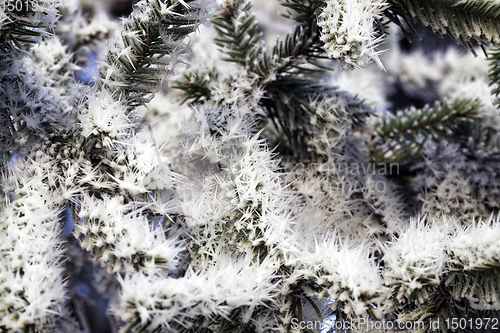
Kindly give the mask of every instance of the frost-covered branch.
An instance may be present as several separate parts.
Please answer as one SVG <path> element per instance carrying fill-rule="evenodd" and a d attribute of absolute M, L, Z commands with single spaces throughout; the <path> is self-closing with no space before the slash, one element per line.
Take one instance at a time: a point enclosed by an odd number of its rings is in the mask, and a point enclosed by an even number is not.
<path fill-rule="evenodd" d="M 433 57 L 424 51 L 405 53 L 399 31 L 389 20 L 410 28 L 412 18 L 463 41 L 497 42 L 496 3 L 471 1 L 283 0 L 281 5 L 292 25 L 284 37 L 269 38 L 270 25 L 260 25 L 252 1 L 231 1 L 220 6 L 211 26 L 201 28 L 211 4 L 201 1 L 141 0 L 121 24 L 104 22 L 107 16 L 69 3 L 58 12 L 59 2 L 41 2 L 38 11 L 1 11 L 0 16 L 0 155 L 2 161 L 0 231 L 0 332 L 91 332 L 93 322 L 108 322 L 122 332 L 307 332 L 299 323 L 327 324 L 327 319 L 348 322 L 423 322 L 428 332 L 434 320 L 497 316 L 500 309 L 499 268 L 500 154 L 500 113 L 491 100 L 485 59 L 449 50 Z M 82 66 L 94 57 L 103 57 L 93 82 L 80 86 Z M 490 79 L 496 95 L 498 54 L 493 53 Z M 92 312 L 108 300 L 111 307 L 96 315 Z M 175 66 L 174 90 L 164 84 L 172 77 Z M 410 105 L 409 111 L 398 113 L 399 105 Z"/>
<path fill-rule="evenodd" d="M 127 104 L 128 108 L 132 109 L 149 101 L 166 75 L 172 72 L 175 65 L 180 61 L 180 57 L 186 50 L 185 37 L 196 29 L 206 14 L 206 4 L 202 1 L 167 1 L 153 0 L 139 2 L 135 11 L 123 24 L 122 30 L 113 47 L 106 56 L 106 62 L 100 70 L 100 78 L 98 84 L 110 92 L 115 100 L 119 100 Z"/>
<path fill-rule="evenodd" d="M 44 183 L 44 179 L 56 177 L 51 170 L 53 163 L 42 153 L 34 160 L 20 161 L 5 174 L 2 179 L 4 195 L 13 198 L 2 204 L 2 212 L 0 216 L 0 230 L 2 239 L 0 249 L 0 329 L 12 331 L 51 330 L 57 329 L 57 323 L 66 312 L 61 306 L 64 301 L 66 293 L 62 273 L 62 243 L 58 236 L 61 232 L 60 215 L 63 198 L 50 189 L 50 185 Z"/>

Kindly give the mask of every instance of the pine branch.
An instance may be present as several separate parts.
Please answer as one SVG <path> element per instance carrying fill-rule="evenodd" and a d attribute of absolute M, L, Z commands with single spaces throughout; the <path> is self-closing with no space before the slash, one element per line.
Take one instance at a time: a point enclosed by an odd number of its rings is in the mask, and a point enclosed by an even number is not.
<path fill-rule="evenodd" d="M 337 141 L 342 132 L 362 123 L 371 110 L 360 100 L 336 88 L 314 85 L 311 80 L 288 77 L 268 83 L 265 87 L 268 95 L 261 102 L 278 133 L 284 133 L 287 140 L 279 149 L 286 155 L 302 162 L 320 160 L 326 156 L 321 156 L 334 147 L 332 143 Z M 319 149 L 318 145 L 323 146 L 329 146 L 329 148 L 323 147 Z"/>
<path fill-rule="evenodd" d="M 256 67 L 256 73 L 263 77 L 262 81 L 269 81 L 268 78 L 276 76 L 275 81 L 285 77 L 303 75 L 308 77 L 312 74 L 317 75 L 325 72 L 324 64 L 320 64 L 319 59 L 328 59 L 324 52 L 324 43 L 320 40 L 318 28 L 315 20 L 313 20 L 310 27 L 302 25 L 296 26 L 293 32 L 289 33 L 283 38 L 279 38 L 276 43 L 271 52 L 267 52 L 260 57 Z"/>
<path fill-rule="evenodd" d="M 233 3 L 227 2 L 222 12 L 212 20 L 219 35 L 215 43 L 221 48 L 222 52 L 226 52 L 231 56 L 223 60 L 237 63 L 247 69 L 248 73 L 258 74 L 257 86 L 279 80 L 283 77 L 296 75 L 301 72 L 307 72 L 309 78 L 312 70 L 306 67 L 317 59 L 326 57 L 322 48 L 323 44 L 319 39 L 315 16 L 319 7 L 320 2 L 313 2 L 311 6 L 301 1 L 291 2 L 287 5 L 298 10 L 303 10 L 309 13 L 307 17 L 302 17 L 305 21 L 284 38 L 278 40 L 271 51 L 267 52 L 260 46 L 261 34 L 257 30 L 257 23 L 254 16 L 251 12 L 251 3 L 244 4 L 240 1 Z M 202 73 L 197 70 L 188 72 L 174 84 L 174 88 L 183 90 L 185 94 L 183 102 L 189 100 L 196 103 L 211 99 L 210 87 L 209 83 L 217 77 L 217 70 L 213 68 Z M 290 10 L 288 15 L 299 15 L 301 13 Z M 316 68 L 320 71 L 325 70 L 316 64 Z"/>
<path fill-rule="evenodd" d="M 309 77 L 311 73 L 311 68 L 301 68 L 300 64 L 310 63 L 314 59 L 326 57 L 322 48 L 323 44 L 319 39 L 319 34 L 316 22 L 316 16 L 320 7 L 320 2 L 287 1 L 283 4 L 291 9 L 287 15 L 301 20 L 295 30 L 283 39 L 278 40 L 270 53 L 266 52 L 260 43 L 262 34 L 258 32 L 255 16 L 251 12 L 251 3 L 244 4 L 239 0 L 233 3 L 227 2 L 222 13 L 212 20 L 220 37 L 214 39 L 223 52 L 227 53 L 230 57 L 224 60 L 238 63 L 249 71 L 259 75 L 261 84 L 280 80 L 282 75 L 294 75 L 306 72 Z M 315 67 L 317 71 L 324 71 L 324 68 Z"/>
<path fill-rule="evenodd" d="M 402 17 L 406 24 L 411 22 L 406 16 L 410 16 L 414 21 L 417 20 L 434 32 L 441 35 L 448 34 L 457 42 L 461 42 L 463 45 L 472 50 L 471 40 L 473 39 L 482 45 L 489 43 L 500 44 L 500 2 L 492 0 L 478 1 L 472 0 L 466 1 L 444 0 L 390 0 L 392 7 L 387 10 L 387 17 L 407 31 L 407 25 L 402 23 L 400 18 Z"/>
<path fill-rule="evenodd" d="M 447 228 L 443 228 L 443 222 L 452 222 L 443 217 L 440 225 L 434 221 L 424 226 L 424 220 L 401 233 L 400 238 L 392 241 L 390 247 L 385 247 L 386 282 L 393 290 L 391 294 L 395 307 L 400 309 L 398 321 L 424 321 L 428 330 L 431 322 L 439 321 L 443 323 L 452 318 L 488 317 L 493 318 L 497 316 L 500 303 L 498 280 L 500 276 L 500 264 L 498 260 L 498 236 L 500 229 L 497 219 L 490 218 L 484 222 L 474 223 L 467 228 L 455 227 L 451 224 L 446 223 Z M 473 329 L 474 325 L 467 327 Z"/>
<path fill-rule="evenodd" d="M 322 7 L 325 5 L 326 1 L 322 0 L 313 0 L 309 1 L 297 0 L 282 0 L 281 3 L 284 7 L 288 8 L 288 11 L 283 16 L 290 19 L 296 21 L 300 25 L 312 29 L 316 21 L 318 15 Z"/>
<path fill-rule="evenodd" d="M 9 73 L 0 79 L 0 85 L 4 91 L 0 91 L 0 151 L 3 155 L 0 159 L 8 159 L 10 155 L 17 152 L 26 153 L 41 141 L 44 141 L 49 133 L 56 133 L 67 125 L 70 112 L 73 108 L 76 97 L 74 93 L 76 84 L 72 75 L 77 66 L 71 62 L 71 56 L 56 37 L 43 41 L 29 49 L 30 57 L 23 57 L 22 52 L 17 54 L 22 59 L 6 59 L 0 66 L 4 65 L 6 69 L 3 73 Z"/>
<path fill-rule="evenodd" d="M 309 64 L 318 58 L 327 58 L 323 50 L 324 43 L 320 40 L 319 35 L 320 35 L 317 23 L 317 18 L 321 10 L 325 5 L 325 1 L 321 0 L 306 1 L 298 0 L 284 0 L 280 2 L 284 7 L 288 8 L 287 12 L 283 16 L 293 20 L 298 23 L 293 32 L 289 33 L 282 39 L 278 39 L 272 51 L 272 54 L 263 59 L 286 59 L 284 63 L 279 64 L 279 67 L 274 70 L 278 73 L 284 73 L 292 67 L 297 65 L 299 58 L 303 57 Z"/>
<path fill-rule="evenodd" d="M 432 108 L 427 106 L 420 110 L 414 109 L 395 115 L 391 115 L 377 119 L 372 125 L 372 127 L 375 133 L 369 145 L 371 157 L 373 162 L 381 162 L 389 160 L 402 162 L 419 154 L 425 141 L 429 138 L 436 140 L 442 137 L 449 137 L 463 122 L 477 119 L 481 105 L 478 100 L 455 100 L 448 104 L 437 102 Z"/>
<path fill-rule="evenodd" d="M 491 92 L 496 98 L 494 102 L 496 105 L 500 104 L 500 48 L 494 48 L 488 52 L 488 59 L 490 62 L 489 78 L 490 84 L 493 88 Z"/>
<path fill-rule="evenodd" d="M 44 178 L 52 178 L 53 161 L 48 162 L 41 153 L 37 160 L 25 160 L 10 166 L 7 174 L 1 176 L 3 190 L 14 199 L 1 207 L 0 220 L 0 232 L 2 236 L 2 243 L 0 249 L 0 317 L 0 332 L 15 332 L 28 331 L 30 327 L 43 331 L 57 331 L 54 324 L 62 315 L 65 296 L 65 284 L 63 278 L 62 260 L 63 252 L 59 235 L 61 230 L 60 217 L 61 198 L 52 186 L 43 183 Z"/>
<path fill-rule="evenodd" d="M 2 1 L 2 11 L 5 16 L 4 20 L 0 24 L 0 52 L 4 53 L 2 56 L 12 57 L 14 51 L 23 49 L 23 43 L 33 44 L 38 43 L 42 38 L 50 36 L 50 32 L 59 18 L 58 9 L 60 5 L 59 1 L 41 0 L 34 0 L 32 1 Z"/>
<path fill-rule="evenodd" d="M 320 31 L 318 25 L 317 18 L 321 10 L 325 6 L 325 1 L 282 0 L 281 4 L 289 9 L 283 16 L 290 19 L 295 20 L 297 24 L 293 31 L 282 38 L 278 38 L 271 52 L 266 52 L 259 60 L 257 71 L 258 74 L 263 76 L 265 82 L 268 77 L 276 74 L 276 80 L 289 76 L 294 76 L 302 74 L 307 78 L 313 74 L 318 75 L 325 72 L 326 68 L 324 63 L 320 63 L 319 59 L 329 59 L 325 52 L 324 43 L 320 38 Z"/>
<path fill-rule="evenodd" d="M 262 34 L 258 32 L 255 17 L 251 12 L 252 8 L 250 2 L 243 6 L 242 1 L 236 1 L 232 4 L 228 2 L 222 13 L 212 20 L 220 37 L 214 40 L 223 52 L 227 53 L 230 57 L 223 60 L 239 63 L 248 70 L 261 76 L 261 82 L 266 82 L 272 74 L 283 74 L 300 64 L 309 63 L 318 58 L 326 58 L 322 48 L 323 44 L 319 39 L 319 34 L 316 20 L 316 16 L 321 5 L 321 1 L 306 2 L 298 1 L 294 2 L 288 1 L 283 4 L 291 9 L 285 16 L 298 19 L 299 24 L 292 33 L 287 34 L 285 38 L 278 40 L 270 53 L 266 52 L 260 43 Z"/>
<path fill-rule="evenodd" d="M 74 232 L 81 241 L 81 246 L 92 253 L 110 271 L 140 272 L 150 274 L 173 269 L 179 259 L 176 255 L 183 250 L 178 243 L 167 240 L 169 236 L 167 228 L 152 227 L 153 221 L 166 218 L 171 211 L 164 206 L 167 192 L 171 195 L 174 176 L 156 149 L 149 145 L 142 145 L 136 140 L 135 131 L 140 123 L 129 114 L 135 107 L 147 102 L 153 97 L 165 75 L 171 71 L 187 48 L 184 38 L 198 27 L 203 13 L 203 2 L 193 1 L 175 1 L 144 0 L 124 23 L 121 33 L 113 48 L 107 53 L 106 62 L 100 70 L 100 81 L 92 88 L 93 95 L 87 96 L 79 115 L 80 134 L 84 141 L 84 157 L 91 166 L 83 172 L 79 198 L 80 205 L 74 209 L 79 213 L 79 219 Z M 135 236 L 140 244 L 131 245 L 131 239 Z M 100 233 L 101 227 L 108 230 L 107 234 Z M 123 250 L 133 246 L 132 253 Z M 165 256 L 158 253 L 176 253 Z"/>
<path fill-rule="evenodd" d="M 310 101 L 327 100 L 346 99 L 349 106 L 353 106 L 352 115 L 356 122 L 361 120 L 367 109 L 360 106 L 360 102 L 333 88 L 320 87 L 317 83 L 326 72 L 325 65 L 318 61 L 327 58 L 323 47 L 324 43 L 320 40 L 316 17 L 322 5 L 320 1 L 307 2 L 299 1 L 287 1 L 283 4 L 289 8 L 287 16 L 300 20 L 294 31 L 278 41 L 270 52 L 266 52 L 260 45 L 260 34 L 257 33 L 255 17 L 250 13 L 252 7 L 248 4 L 244 6 L 239 1 L 234 4 L 227 3 L 223 12 L 214 20 L 219 37 L 215 40 L 224 53 L 228 49 L 231 58 L 226 60 L 237 63 L 244 67 L 253 75 L 257 75 L 256 85 L 265 92 L 259 102 L 264 108 L 273 127 L 287 138 L 287 145 L 280 147 L 296 158 L 303 160 L 315 159 L 310 154 L 314 149 L 310 146 L 316 130 L 310 120 L 315 114 L 315 108 L 310 105 Z M 199 84 L 188 85 L 186 81 L 182 88 L 193 90 L 187 94 L 188 98 L 197 98 Z M 365 111 L 358 112 L 361 108 Z"/>
<path fill-rule="evenodd" d="M 215 39 L 216 44 L 221 48 L 223 52 L 229 56 L 223 60 L 237 63 L 252 70 L 254 67 L 254 62 L 258 56 L 262 53 L 262 48 L 259 43 L 262 34 L 258 32 L 257 23 L 254 16 L 251 12 L 252 7 L 251 2 L 245 3 L 241 0 L 236 0 L 233 2 L 226 2 L 223 12 L 212 20 L 220 37 Z"/>
<path fill-rule="evenodd" d="M 121 35 L 114 48 L 109 51 L 106 57 L 106 62 L 100 71 L 100 87 L 111 92 L 116 100 L 124 100 L 130 110 L 149 101 L 153 96 L 166 74 L 170 73 L 179 60 L 179 56 L 186 51 L 186 46 L 183 42 L 184 37 L 195 30 L 200 23 L 203 4 L 195 0 L 177 1 L 144 0 L 138 4 L 138 9 L 124 22 Z"/>
<path fill-rule="evenodd" d="M 210 83 L 217 79 L 219 73 L 214 69 L 208 71 L 205 73 L 198 70 L 190 71 L 186 73 L 179 79 L 173 83 L 172 88 L 179 89 L 184 92 L 184 97 L 181 103 L 185 103 L 187 100 L 191 103 L 199 103 L 201 104 L 211 99 L 212 95 L 210 87 Z"/>
<path fill-rule="evenodd" d="M 452 130 L 456 120 L 466 120 L 477 116 L 480 105 L 479 101 L 461 100 L 455 100 L 449 105 L 437 102 L 431 110 L 430 106 L 420 110 L 413 109 L 397 116 L 390 116 L 382 119 L 374 125 L 377 134 L 383 137 L 389 137 L 397 135 L 405 135 L 405 133 L 414 136 L 418 134 L 435 134 L 443 131 L 445 126 Z"/>

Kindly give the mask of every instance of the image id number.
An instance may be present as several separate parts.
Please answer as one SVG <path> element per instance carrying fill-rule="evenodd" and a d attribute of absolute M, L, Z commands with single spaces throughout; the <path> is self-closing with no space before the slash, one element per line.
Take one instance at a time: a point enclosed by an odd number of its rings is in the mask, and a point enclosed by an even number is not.
<path fill-rule="evenodd" d="M 453 318 L 451 319 L 445 319 L 445 321 L 447 328 L 453 330 L 453 331 L 457 330 L 470 329 L 499 329 L 499 318 L 478 318 L 472 319 L 460 318 Z"/>
<path fill-rule="evenodd" d="M 4 12 L 11 12 L 32 11 L 36 11 L 38 7 L 38 2 L 35 0 L 5 0 L 0 3 Z"/>

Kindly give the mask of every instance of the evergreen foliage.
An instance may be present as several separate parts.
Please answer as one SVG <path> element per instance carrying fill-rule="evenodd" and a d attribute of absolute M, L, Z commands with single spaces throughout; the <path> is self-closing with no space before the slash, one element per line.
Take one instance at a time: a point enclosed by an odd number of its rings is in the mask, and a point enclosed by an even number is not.
<path fill-rule="evenodd" d="M 370 144 L 371 148 L 372 160 L 376 162 L 381 162 L 390 160 L 403 163 L 407 160 L 416 159 L 419 154 L 428 137 L 437 140 L 450 135 L 457 131 L 460 125 L 464 122 L 473 120 L 478 117 L 480 106 L 479 101 L 461 100 L 455 100 L 448 104 L 443 104 L 436 102 L 433 108 L 427 106 L 420 110 L 413 109 L 406 112 L 374 120 L 372 127 L 376 134 L 375 137 Z"/>
<path fill-rule="evenodd" d="M 225 60 L 235 62 L 247 67 L 253 68 L 256 59 L 260 52 L 259 47 L 259 34 L 257 32 L 257 26 L 254 15 L 251 14 L 251 3 L 242 4 L 242 1 L 236 1 L 233 3 L 227 2 L 223 12 L 212 20 L 220 37 L 214 40 L 219 46 L 224 47 L 224 53 L 230 57 Z"/>
<path fill-rule="evenodd" d="M 107 52 L 105 65 L 101 69 L 100 78 L 103 88 L 109 91 L 116 100 L 124 101 L 132 109 L 147 102 L 151 99 L 165 75 L 172 70 L 181 55 L 185 50 L 183 40 L 187 35 L 195 30 L 199 23 L 199 7 L 194 1 L 172 2 L 153 1 L 139 5 L 138 9 L 123 24 L 121 36 L 116 43 L 114 48 Z"/>
<path fill-rule="evenodd" d="M 376 332 L 368 323 L 382 323 L 384 332 L 429 332 L 476 331 L 498 327 L 500 304 L 500 112 L 490 98 L 499 94 L 499 6 L 496 1 L 400 0 L 281 0 L 281 11 L 293 26 L 267 46 L 269 32 L 251 1 L 233 0 L 219 5 L 201 0 L 141 0 L 121 23 L 111 22 L 96 6 L 93 15 L 80 10 L 80 2 L 29 1 L 19 10 L 5 0 L 0 2 L 0 145 L 1 156 L 0 231 L 0 332 L 95 332 L 95 323 L 104 322 L 119 332 L 309 332 L 332 331 Z M 474 51 L 473 39 L 489 54 L 489 74 L 485 59 L 474 60 L 453 50 L 429 58 L 417 52 L 402 54 L 397 39 L 399 27 L 409 38 L 417 20 L 436 34 L 448 35 Z M 426 106 L 390 111 L 389 82 L 395 90 L 422 97 Z M 110 300 L 108 310 L 94 312 L 104 296 Z M 97 73 L 91 83 L 79 78 L 86 70 Z M 90 55 L 103 59 L 96 70 L 91 68 Z"/>
<path fill-rule="evenodd" d="M 447 34 L 457 41 L 472 49 L 471 38 L 480 44 L 484 44 L 488 42 L 496 44 L 500 42 L 499 36 L 500 4 L 495 1 L 478 1 L 430 0 L 395 0 L 390 2 L 392 6 L 388 11 L 392 14 L 389 17 L 397 23 L 401 23 L 401 16 L 408 15 L 413 19 L 417 20 L 434 32 L 442 35 Z"/>
<path fill-rule="evenodd" d="M 495 104 L 499 104 L 498 97 L 500 93 L 500 89 L 497 84 L 499 82 L 500 76 L 500 52 L 498 49 L 494 49 L 489 53 L 490 59 L 490 71 L 489 76 L 491 84 L 494 85 L 492 92 L 496 97 Z"/>

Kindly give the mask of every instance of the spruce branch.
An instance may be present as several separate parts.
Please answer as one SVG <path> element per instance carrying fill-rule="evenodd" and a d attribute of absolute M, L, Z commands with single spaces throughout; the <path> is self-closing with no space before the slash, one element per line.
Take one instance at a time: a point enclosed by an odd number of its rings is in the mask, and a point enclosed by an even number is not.
<path fill-rule="evenodd" d="M 413 21 L 417 20 L 434 32 L 440 35 L 449 34 L 457 43 L 459 42 L 473 51 L 471 40 L 475 40 L 482 45 L 489 43 L 500 44 L 500 2 L 492 0 L 479 1 L 473 0 L 458 1 L 450 0 L 389 0 L 392 7 L 387 10 L 387 17 L 407 31 L 407 25 L 402 25 L 401 16 L 406 24 L 411 22 L 405 15 L 410 16 Z"/>
<path fill-rule="evenodd" d="M 236 0 L 231 3 L 228 0 L 223 8 L 223 12 L 214 18 L 212 20 L 219 35 L 215 40 L 216 43 L 228 57 L 223 60 L 237 63 L 252 70 L 255 66 L 254 62 L 257 57 L 262 53 L 262 49 L 259 43 L 262 34 L 258 31 L 257 23 L 254 16 L 251 12 L 252 6 L 250 2 L 246 3 L 242 0 Z"/>
<path fill-rule="evenodd" d="M 500 104 L 500 48 L 492 48 L 488 53 L 488 58 L 490 62 L 489 77 L 489 84 L 494 87 L 490 93 L 496 97 L 494 103 L 496 105 Z"/>
<path fill-rule="evenodd" d="M 310 147 L 316 130 L 309 120 L 314 116 L 315 110 L 310 101 L 329 100 L 335 104 L 336 97 L 354 108 L 345 108 L 357 122 L 363 118 L 360 114 L 366 114 L 367 107 L 359 107 L 361 102 L 332 87 L 323 87 L 317 84 L 327 72 L 326 65 L 320 61 L 327 58 L 317 22 L 317 16 L 322 5 L 320 1 L 307 2 L 290 0 L 283 3 L 288 9 L 286 16 L 300 20 L 294 31 L 279 39 L 269 52 L 260 46 L 260 35 L 257 30 L 255 18 L 251 11 L 250 3 L 243 6 L 240 1 L 233 3 L 226 3 L 222 13 L 214 19 L 219 37 L 215 40 L 223 52 L 229 51 L 231 58 L 226 60 L 237 63 L 247 70 L 252 77 L 256 76 L 255 85 L 264 91 L 259 103 L 264 109 L 271 126 L 287 138 L 287 145 L 283 148 L 295 158 L 308 161 L 314 148 Z M 190 86 L 185 83 L 183 85 L 184 89 L 191 89 L 186 98 L 197 98 L 198 83 Z"/>
<path fill-rule="evenodd" d="M 278 38 L 271 52 L 267 52 L 261 56 L 256 68 L 258 74 L 263 77 L 262 81 L 278 80 L 282 77 L 304 74 L 315 75 L 322 73 L 327 69 L 324 65 L 319 63 L 318 59 L 327 59 L 323 48 L 324 44 L 320 39 L 316 20 L 313 20 L 310 26 L 299 25 L 295 27 L 294 31 L 288 34 L 283 38 Z"/>
<path fill-rule="evenodd" d="M 295 0 L 282 0 L 281 4 L 288 9 L 286 13 L 282 16 L 291 19 L 295 21 L 300 25 L 311 29 L 313 26 L 321 9 L 325 5 L 326 1 L 322 0 L 313 0 L 309 1 Z"/>
<path fill-rule="evenodd" d="M 4 71 L 5 76 L 0 78 L 1 89 L 0 94 L 0 154 L 3 155 L 0 160 L 18 152 L 28 153 L 34 144 L 44 140 L 46 135 L 50 133 L 56 133 L 67 126 L 70 113 L 77 98 L 75 91 L 76 84 L 72 75 L 77 68 L 71 61 L 71 56 L 58 39 L 54 37 L 43 41 L 29 49 L 31 57 L 23 57 L 22 51 L 18 53 L 19 59 L 7 59 L 15 53 L 7 55 L 0 67 L 5 66 Z"/>
<path fill-rule="evenodd" d="M 361 100 L 333 87 L 324 87 L 314 84 L 308 79 L 286 77 L 279 80 L 273 81 L 264 86 L 267 91 L 267 98 L 263 98 L 261 102 L 278 133 L 284 133 L 287 143 L 281 147 L 282 152 L 302 162 L 323 159 L 338 141 L 344 131 L 362 123 L 364 119 L 371 111 Z"/>
<path fill-rule="evenodd" d="M 215 69 L 205 72 L 201 72 L 197 70 L 189 71 L 186 73 L 184 73 L 182 77 L 173 83 L 172 88 L 181 90 L 185 93 L 183 99 L 180 103 L 184 103 L 189 100 L 192 103 L 204 103 L 212 98 L 212 93 L 210 87 L 210 83 L 218 79 L 218 73 Z"/>
<path fill-rule="evenodd" d="M 12 58 L 13 52 L 18 51 L 23 49 L 25 43 L 32 44 L 38 43 L 42 38 L 50 36 L 59 17 L 58 9 L 62 3 L 58 1 L 43 0 L 21 1 L 13 4 L 20 4 L 21 8 L 14 6 L 13 10 L 8 10 L 12 2 L 2 0 L 2 14 L 5 16 L 0 23 L 0 51 L 5 55 Z"/>
<path fill-rule="evenodd" d="M 274 46 L 270 51 L 266 51 L 261 45 L 261 34 L 258 30 L 255 17 L 251 11 L 251 2 L 245 4 L 242 0 L 234 3 L 227 2 L 219 15 L 212 19 L 219 37 L 214 40 L 221 50 L 229 55 L 225 60 L 236 63 L 246 69 L 248 73 L 257 77 L 255 85 L 266 90 L 267 85 L 284 77 L 307 73 L 309 78 L 314 74 L 308 66 L 313 64 L 319 72 L 325 71 L 314 61 L 326 57 L 322 48 L 323 44 L 319 39 L 315 16 L 320 2 L 314 2 L 310 5 L 300 1 L 289 3 L 289 7 L 298 11 L 303 10 L 309 13 L 304 22 L 296 27 L 293 32 L 288 34 L 283 38 L 279 38 Z M 184 91 L 183 103 L 188 100 L 196 103 L 212 99 L 211 91 L 214 85 L 210 83 L 218 78 L 216 68 L 212 68 L 202 72 L 196 70 L 188 71 L 173 87 Z M 224 80 L 228 85 L 232 85 L 231 80 L 239 80 L 233 77 Z M 289 16 L 293 13 L 299 15 L 299 12 L 289 10 Z M 246 93 L 251 94 L 250 88 Z"/>
<path fill-rule="evenodd" d="M 56 323 L 62 316 L 64 311 L 61 305 L 65 298 L 65 284 L 63 280 L 62 256 L 63 252 L 59 236 L 61 228 L 60 221 L 61 198 L 52 186 L 43 183 L 43 178 L 53 178 L 52 168 L 54 163 L 47 162 L 45 154 L 39 153 L 35 160 L 27 159 L 11 165 L 6 174 L 1 176 L 3 191 L 14 199 L 1 207 L 0 220 L 0 231 L 2 238 L 0 249 L 0 331 L 18 332 L 27 331 L 35 327 L 42 331 L 56 331 Z"/>
<path fill-rule="evenodd" d="M 48 67 L 55 63 L 39 66 L 39 55 L 35 50 L 35 59 L 27 57 L 38 42 L 40 45 L 39 50 L 44 48 L 59 17 L 58 8 L 62 4 L 58 1 L 41 1 L 18 2 L 21 6 L 10 8 L 11 3 L 2 0 L 2 14 L 0 25 L 0 96 L 0 160 L 7 159 L 21 147 L 34 138 L 38 141 L 45 131 L 50 132 L 59 127 L 58 121 L 62 121 L 61 112 L 68 105 L 67 93 L 56 92 L 55 87 L 51 86 L 51 78 L 43 75 L 49 72 L 54 80 L 61 78 L 67 82 L 67 74 L 72 70 L 68 63 L 68 58 L 65 50 L 57 49 L 53 53 L 59 53 L 60 61 L 50 57 L 47 62 L 57 62 L 66 69 L 56 71 Z"/>
<path fill-rule="evenodd" d="M 473 316 L 486 317 L 496 317 L 500 303 L 498 279 L 500 275 L 500 268 L 497 256 L 498 250 L 497 241 L 499 229 L 498 220 L 491 217 L 486 221 L 473 224 L 467 227 L 461 227 L 442 216 L 440 222 L 452 222 L 448 224 L 439 224 L 430 220 L 430 225 L 424 226 L 423 220 L 418 221 L 401 234 L 398 240 L 392 240 L 390 247 L 384 248 L 386 269 L 386 285 L 392 288 L 391 296 L 395 307 L 401 309 L 398 319 L 402 321 L 424 321 L 428 330 L 429 320 L 445 322 L 448 318 L 469 318 Z"/>
<path fill-rule="evenodd" d="M 390 115 L 387 117 L 380 117 L 373 122 L 372 127 L 374 134 L 369 145 L 371 157 L 373 162 L 381 162 L 389 160 L 401 162 L 418 155 L 427 139 L 438 140 L 443 137 L 448 137 L 464 122 L 471 121 L 478 118 L 481 105 L 478 100 L 455 100 L 448 103 L 436 102 L 432 108 L 427 106 L 420 110 L 413 108 L 405 112 L 400 112 L 396 115 Z"/>
<path fill-rule="evenodd" d="M 123 100 L 128 105 L 129 111 L 138 106 L 150 101 L 166 74 L 170 73 L 179 61 L 179 56 L 187 50 L 183 40 L 188 34 L 196 30 L 202 19 L 204 7 L 203 3 L 195 0 L 179 1 L 144 0 L 137 5 L 138 7 L 124 23 L 119 39 L 115 42 L 115 47 L 108 52 L 105 63 L 100 70 L 100 89 L 105 89 L 112 93 L 116 100 Z"/>
<path fill-rule="evenodd" d="M 274 80 L 278 80 L 280 73 L 284 75 L 288 71 L 298 72 L 307 70 L 298 66 L 302 64 L 309 63 L 318 58 L 326 58 L 322 48 L 323 44 L 319 39 L 319 34 L 316 17 L 321 1 L 306 2 L 300 1 L 288 1 L 282 4 L 290 8 L 285 16 L 302 20 L 294 30 L 283 38 L 278 39 L 271 52 L 267 52 L 260 43 L 262 35 L 258 30 L 255 18 L 251 11 L 252 7 L 250 2 L 243 6 L 242 1 L 237 1 L 232 4 L 227 2 L 222 13 L 212 20 L 220 37 L 214 39 L 223 52 L 227 52 L 231 56 L 226 61 L 237 62 L 248 70 L 260 76 L 260 82 L 264 83 Z M 304 12 L 308 15 L 303 16 Z"/>

